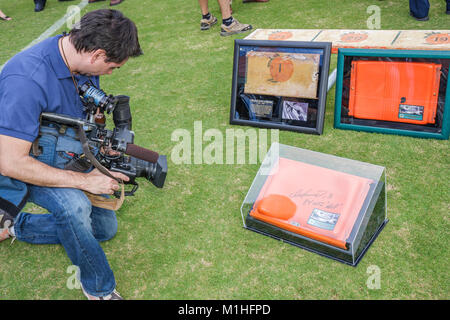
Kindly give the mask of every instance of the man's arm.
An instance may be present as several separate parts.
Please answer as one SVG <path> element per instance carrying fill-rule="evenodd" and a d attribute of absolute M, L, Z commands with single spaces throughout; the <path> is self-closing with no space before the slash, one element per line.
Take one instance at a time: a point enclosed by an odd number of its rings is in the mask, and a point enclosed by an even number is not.
<path fill-rule="evenodd" d="M 66 170 L 61 170 L 47 165 L 29 156 L 31 145 L 28 141 L 4 135 L 0 135 L 0 174 L 34 185 L 50 187 L 73 188 L 80 189 L 95 194 L 111 194 L 120 188 L 117 181 L 106 176 L 96 169 L 88 173 L 83 173 Z M 127 181 L 130 179 L 121 173 L 111 172 L 114 177 Z"/>

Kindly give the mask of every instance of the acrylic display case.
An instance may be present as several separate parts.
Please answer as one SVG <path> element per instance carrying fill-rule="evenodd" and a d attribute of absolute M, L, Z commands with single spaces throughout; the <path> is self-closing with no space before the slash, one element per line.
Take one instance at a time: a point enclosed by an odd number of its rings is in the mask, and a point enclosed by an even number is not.
<path fill-rule="evenodd" d="M 267 154 L 249 190 L 241 207 L 243 223 L 245 228 L 353 266 L 357 265 L 369 247 L 387 223 L 386 188 L 385 168 L 380 166 L 276 143 L 274 143 Z"/>

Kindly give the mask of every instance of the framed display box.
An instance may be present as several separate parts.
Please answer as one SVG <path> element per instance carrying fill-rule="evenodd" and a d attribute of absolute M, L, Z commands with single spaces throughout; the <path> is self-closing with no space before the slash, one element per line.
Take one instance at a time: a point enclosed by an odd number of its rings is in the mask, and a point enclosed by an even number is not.
<path fill-rule="evenodd" d="M 281 144 L 274 143 L 267 154 L 241 206 L 241 212 L 244 228 L 299 247 L 318 254 L 353 266 L 357 265 L 387 223 L 386 181 L 385 168 L 380 166 Z"/>
<path fill-rule="evenodd" d="M 322 134 L 323 128 L 331 47 L 331 43 L 325 42 L 311 42 L 244 40 L 235 40 L 233 74 L 230 119 L 230 124 L 247 125 L 268 128 L 296 131 L 305 133 Z"/>
<path fill-rule="evenodd" d="M 400 50 L 366 49 L 339 49 L 338 56 L 334 128 L 404 135 L 425 138 L 448 139 L 450 131 L 450 88 L 448 81 L 450 58 L 450 51 Z"/>

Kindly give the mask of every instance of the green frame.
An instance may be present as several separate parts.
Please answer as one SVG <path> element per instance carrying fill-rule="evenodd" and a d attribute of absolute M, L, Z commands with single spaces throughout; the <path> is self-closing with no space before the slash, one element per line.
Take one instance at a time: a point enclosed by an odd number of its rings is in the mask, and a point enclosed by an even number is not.
<path fill-rule="evenodd" d="M 445 93 L 445 101 L 442 128 L 441 133 L 423 132 L 411 130 L 389 128 L 385 128 L 352 124 L 341 123 L 341 109 L 343 85 L 343 80 L 344 62 L 346 56 L 375 57 L 415 58 L 446 59 L 450 59 L 450 51 L 414 50 L 368 49 L 360 49 L 340 48 L 338 51 L 335 103 L 334 127 L 340 129 L 372 132 L 379 133 L 403 135 L 422 138 L 443 139 L 449 139 L 450 129 L 450 81 L 448 81 Z"/>

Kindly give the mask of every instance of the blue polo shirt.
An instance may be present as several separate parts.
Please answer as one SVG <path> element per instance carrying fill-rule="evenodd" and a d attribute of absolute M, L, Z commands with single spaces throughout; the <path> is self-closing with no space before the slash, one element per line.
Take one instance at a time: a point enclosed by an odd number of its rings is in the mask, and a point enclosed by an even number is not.
<path fill-rule="evenodd" d="M 85 117 L 83 106 L 68 69 L 59 51 L 58 40 L 62 35 L 47 39 L 32 47 L 16 55 L 7 62 L 0 75 L 0 134 L 9 136 L 33 142 L 39 133 L 39 120 L 41 112 L 51 112 L 81 118 Z M 76 75 L 75 78 L 79 85 L 87 81 L 88 77 Z M 99 78 L 95 76 L 90 78 L 95 85 L 99 86 Z"/>

